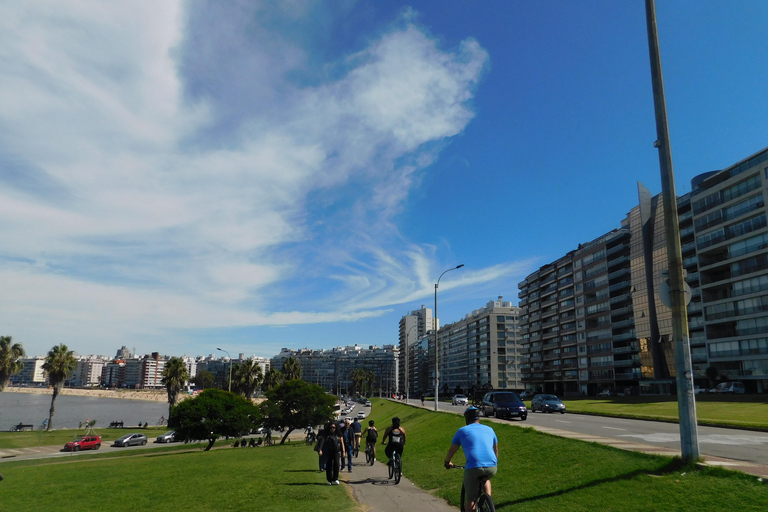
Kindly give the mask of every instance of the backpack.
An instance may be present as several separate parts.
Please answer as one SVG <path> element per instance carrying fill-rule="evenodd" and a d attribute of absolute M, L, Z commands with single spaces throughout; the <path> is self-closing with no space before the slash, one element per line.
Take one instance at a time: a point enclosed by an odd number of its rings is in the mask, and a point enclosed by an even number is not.
<path fill-rule="evenodd" d="M 398 428 L 393 430 L 390 433 L 390 442 L 393 444 L 397 444 L 401 445 L 404 444 L 404 436 L 402 431 Z"/>
<path fill-rule="evenodd" d="M 370 427 L 367 431 L 367 435 L 366 437 L 367 441 L 374 442 L 377 440 L 378 436 L 378 431 L 371 428 Z"/>

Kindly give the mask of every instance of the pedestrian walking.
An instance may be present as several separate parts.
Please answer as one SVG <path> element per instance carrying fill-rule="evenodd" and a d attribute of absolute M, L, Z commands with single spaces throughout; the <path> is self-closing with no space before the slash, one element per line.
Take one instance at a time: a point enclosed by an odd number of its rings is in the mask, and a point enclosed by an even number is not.
<path fill-rule="evenodd" d="M 345 454 L 342 438 L 337 433 L 337 425 L 334 423 L 329 423 L 327 427 L 329 434 L 325 439 L 323 444 L 319 452 L 320 456 L 326 455 L 326 463 L 325 468 L 328 485 L 339 485 L 338 474 L 339 476 L 340 462 Z"/>

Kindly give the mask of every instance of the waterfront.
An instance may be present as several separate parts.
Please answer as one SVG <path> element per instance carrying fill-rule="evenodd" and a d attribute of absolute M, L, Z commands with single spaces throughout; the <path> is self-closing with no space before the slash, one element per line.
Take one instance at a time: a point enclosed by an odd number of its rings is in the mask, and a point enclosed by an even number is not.
<path fill-rule="evenodd" d="M 126 426 L 147 422 L 151 425 L 157 424 L 160 419 L 168 416 L 168 405 L 166 401 L 139 399 L 107 398 L 92 393 L 82 396 L 62 394 L 57 397 L 55 405 L 54 429 L 76 429 L 88 419 L 96 420 L 96 428 L 105 428 L 113 421 L 123 421 Z M 51 403 L 52 391 L 47 389 L 45 394 L 22 392 L 6 392 L 0 392 L 0 430 L 6 431 L 18 423 L 33 424 L 37 430 L 41 425 L 43 420 L 47 420 Z"/>

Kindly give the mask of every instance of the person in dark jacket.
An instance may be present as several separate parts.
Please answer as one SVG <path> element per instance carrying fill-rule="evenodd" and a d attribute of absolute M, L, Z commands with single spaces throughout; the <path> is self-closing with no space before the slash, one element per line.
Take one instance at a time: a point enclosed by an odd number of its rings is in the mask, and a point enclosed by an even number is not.
<path fill-rule="evenodd" d="M 329 485 L 339 485 L 338 477 L 340 462 L 345 455 L 344 445 L 342 439 L 337 433 L 337 425 L 333 422 L 328 424 L 327 429 L 329 434 L 325 439 L 322 446 L 319 451 L 319 456 L 326 456 L 326 477 Z"/>

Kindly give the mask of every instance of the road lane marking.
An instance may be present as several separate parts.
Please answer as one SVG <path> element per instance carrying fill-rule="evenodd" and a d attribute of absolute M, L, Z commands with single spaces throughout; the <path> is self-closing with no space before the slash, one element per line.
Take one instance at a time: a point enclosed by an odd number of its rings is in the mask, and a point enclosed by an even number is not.
<path fill-rule="evenodd" d="M 626 431 L 626 429 L 622 428 L 611 427 L 603 426 L 603 428 L 613 430 L 622 431 Z"/>

